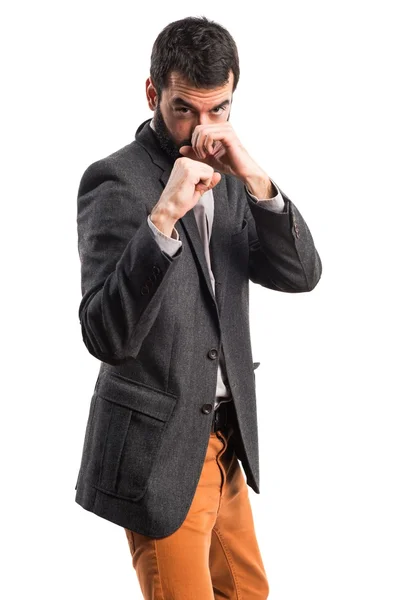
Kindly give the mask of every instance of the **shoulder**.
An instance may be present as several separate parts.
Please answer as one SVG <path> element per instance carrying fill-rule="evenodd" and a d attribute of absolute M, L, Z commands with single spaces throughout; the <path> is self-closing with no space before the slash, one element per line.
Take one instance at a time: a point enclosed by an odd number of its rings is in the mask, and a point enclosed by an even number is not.
<path fill-rule="evenodd" d="M 78 195 L 84 194 L 87 189 L 92 189 L 105 181 L 110 180 L 132 183 L 138 178 L 149 176 L 149 169 L 154 169 L 155 167 L 148 154 L 139 143 L 134 140 L 132 142 L 115 151 L 104 157 L 95 160 L 86 167 L 81 177 L 79 185 Z"/>

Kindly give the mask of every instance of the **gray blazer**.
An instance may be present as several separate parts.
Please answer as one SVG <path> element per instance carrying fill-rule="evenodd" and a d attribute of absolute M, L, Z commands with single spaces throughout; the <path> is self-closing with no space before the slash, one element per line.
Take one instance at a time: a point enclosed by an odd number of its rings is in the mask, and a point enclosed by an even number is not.
<path fill-rule="evenodd" d="M 259 452 L 254 369 L 249 328 L 249 280 L 272 290 L 294 293 L 313 290 L 322 274 L 321 262 L 308 227 L 295 205 L 280 189 L 286 204 L 284 213 L 274 213 L 251 199 L 241 181 L 225 174 L 214 190 L 214 218 L 210 248 L 215 287 L 214 295 L 199 233 L 192 208 L 175 224 L 183 245 L 172 258 L 161 250 L 147 224 L 147 217 L 158 200 L 169 177 L 173 163 L 160 147 L 148 119 L 138 128 L 134 141 L 110 155 L 91 164 L 82 175 L 78 192 L 77 220 L 82 292 L 79 314 L 83 340 L 89 352 L 102 362 L 91 400 L 76 488 L 76 502 L 87 510 L 128 529 L 156 538 L 170 535 L 181 525 L 190 507 L 201 472 L 210 434 L 216 385 L 218 355 L 222 344 L 238 425 L 233 441 L 236 453 L 242 463 L 248 485 L 259 494 Z"/>

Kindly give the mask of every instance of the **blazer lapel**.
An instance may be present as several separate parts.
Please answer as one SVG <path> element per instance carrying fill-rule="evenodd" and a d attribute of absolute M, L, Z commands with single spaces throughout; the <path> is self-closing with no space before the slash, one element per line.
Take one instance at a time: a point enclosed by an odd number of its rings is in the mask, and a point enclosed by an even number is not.
<path fill-rule="evenodd" d="M 223 174 L 220 183 L 213 189 L 214 205 L 214 216 L 210 242 L 210 251 L 212 271 L 215 279 L 215 298 L 213 291 L 202 243 L 193 210 L 189 210 L 175 225 L 181 238 L 184 229 L 201 272 L 203 276 L 208 290 L 218 312 L 222 309 L 223 293 L 227 270 L 226 257 L 229 256 L 232 226 L 231 224 L 225 176 Z M 162 171 L 159 178 L 164 188 L 168 181 L 174 163 L 159 146 L 158 139 L 149 124 L 150 119 L 140 126 L 136 133 L 136 141 L 146 149 L 153 161 Z"/>
<path fill-rule="evenodd" d="M 233 230 L 232 215 L 230 209 L 225 175 L 222 174 L 221 181 L 217 186 L 213 188 L 214 206 L 214 216 L 210 242 L 210 249 L 211 265 L 215 280 L 215 292 L 220 312 L 222 311 L 226 279 L 228 273 L 231 238 L 231 233 Z"/>

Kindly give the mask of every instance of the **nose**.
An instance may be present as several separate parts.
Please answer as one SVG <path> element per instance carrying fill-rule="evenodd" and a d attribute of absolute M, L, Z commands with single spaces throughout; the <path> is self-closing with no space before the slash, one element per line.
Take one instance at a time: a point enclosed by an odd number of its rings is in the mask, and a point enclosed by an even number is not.
<path fill-rule="evenodd" d="M 203 113 L 198 113 L 195 125 L 194 127 L 201 125 L 205 125 L 213 123 L 212 122 L 210 115 L 206 112 Z M 193 129 L 191 134 L 191 138 L 192 138 L 194 129 Z"/>
<path fill-rule="evenodd" d="M 206 125 L 212 123 L 212 121 L 208 112 L 204 112 L 206 113 L 201 113 L 199 114 L 198 123 L 200 125 Z"/>

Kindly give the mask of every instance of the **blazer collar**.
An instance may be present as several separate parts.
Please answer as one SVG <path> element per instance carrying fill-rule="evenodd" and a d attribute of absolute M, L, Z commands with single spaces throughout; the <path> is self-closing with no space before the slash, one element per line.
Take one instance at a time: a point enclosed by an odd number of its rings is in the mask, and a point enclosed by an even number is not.
<path fill-rule="evenodd" d="M 219 316 L 222 309 L 226 278 L 228 267 L 227 260 L 229 259 L 231 235 L 233 227 L 228 197 L 226 176 L 222 174 L 220 183 L 213 189 L 214 205 L 214 216 L 210 242 L 211 267 L 215 280 L 215 299 L 201 239 L 194 214 L 192 208 L 174 225 L 182 238 L 182 228 L 184 229 L 206 284 Z M 160 174 L 159 178 L 164 188 L 167 183 L 175 162 L 164 152 L 159 143 L 156 134 L 150 126 L 151 118 L 140 125 L 135 134 L 136 142 L 142 146 L 150 156 L 154 164 L 160 168 Z"/>

